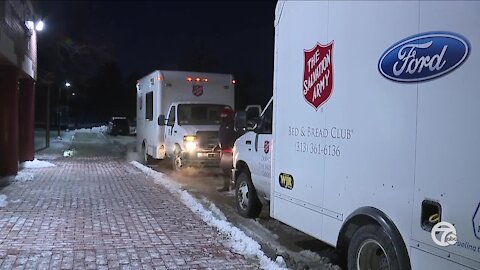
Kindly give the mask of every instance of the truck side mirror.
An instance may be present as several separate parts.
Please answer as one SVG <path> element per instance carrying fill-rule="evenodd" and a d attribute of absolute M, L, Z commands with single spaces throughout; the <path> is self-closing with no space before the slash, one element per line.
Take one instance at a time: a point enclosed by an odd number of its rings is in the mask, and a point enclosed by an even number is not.
<path fill-rule="evenodd" d="M 245 130 L 247 126 L 247 115 L 245 111 L 239 111 L 235 114 L 234 123 L 234 127 L 235 131 L 240 132 L 246 131 Z"/>
<path fill-rule="evenodd" d="M 247 123 L 250 121 L 247 121 L 247 112 L 243 111 L 240 111 L 235 114 L 235 115 L 234 123 L 235 131 L 240 132 L 244 132 L 247 130 L 251 130 L 251 124 Z"/>
<path fill-rule="evenodd" d="M 247 115 L 247 120 L 253 120 L 258 119 L 261 113 L 261 107 L 258 105 L 248 105 L 245 110 Z"/>
<path fill-rule="evenodd" d="M 165 115 L 159 115 L 158 118 L 158 125 L 161 126 L 165 126 L 166 122 Z"/>

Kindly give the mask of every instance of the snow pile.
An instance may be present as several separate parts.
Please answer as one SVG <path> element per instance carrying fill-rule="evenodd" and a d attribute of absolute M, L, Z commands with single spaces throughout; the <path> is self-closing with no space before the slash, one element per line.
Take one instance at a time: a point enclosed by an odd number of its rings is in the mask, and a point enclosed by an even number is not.
<path fill-rule="evenodd" d="M 32 173 L 22 172 L 24 171 L 19 171 L 16 176 L 15 179 L 16 181 L 23 182 L 32 181 L 34 179 L 34 175 Z"/>
<path fill-rule="evenodd" d="M 226 216 L 221 211 L 217 206 L 212 203 L 210 203 L 209 208 L 212 213 L 218 218 L 222 220 L 227 220 Z"/>
<path fill-rule="evenodd" d="M 0 195 L 0 207 L 6 207 L 8 203 L 7 200 L 7 196 L 5 195 Z"/>
<path fill-rule="evenodd" d="M 287 266 L 285 261 L 283 257 L 281 256 L 277 256 L 275 262 L 282 267 L 286 268 Z"/>
<path fill-rule="evenodd" d="M 23 168 L 32 169 L 39 168 L 52 167 L 56 166 L 56 165 L 46 161 L 37 160 L 36 158 L 32 161 L 27 161 L 22 164 Z"/>
<path fill-rule="evenodd" d="M 71 157 L 75 155 L 75 150 L 70 149 L 65 151 L 64 150 L 63 156 L 66 157 Z"/>
<path fill-rule="evenodd" d="M 86 128 L 76 129 L 75 132 L 80 132 L 97 133 L 105 133 L 107 130 L 107 126 L 103 125 L 103 126 L 89 128 L 89 129 Z"/>
<path fill-rule="evenodd" d="M 149 176 L 154 178 L 154 182 L 163 186 L 173 194 L 179 195 L 182 202 L 191 210 L 195 213 L 205 222 L 211 226 L 217 228 L 219 231 L 228 236 L 230 245 L 236 252 L 249 257 L 258 257 L 262 269 L 284 269 L 284 266 L 270 260 L 262 251 L 259 244 L 239 229 L 227 221 L 214 217 L 221 211 L 210 206 L 211 209 L 217 213 L 216 215 L 211 211 L 204 208 L 202 204 L 198 202 L 195 198 L 186 191 L 181 189 L 180 185 L 177 184 L 172 181 L 164 174 L 153 170 L 133 160 L 131 164 L 139 169 Z"/>

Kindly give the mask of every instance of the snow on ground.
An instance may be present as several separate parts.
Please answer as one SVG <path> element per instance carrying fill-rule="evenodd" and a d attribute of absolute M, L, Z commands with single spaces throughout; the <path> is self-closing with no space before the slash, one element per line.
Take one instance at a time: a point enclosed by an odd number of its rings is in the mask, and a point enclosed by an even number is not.
<path fill-rule="evenodd" d="M 191 210 L 199 216 L 203 221 L 219 230 L 219 231 L 228 236 L 229 240 L 229 245 L 237 252 L 245 256 L 258 258 L 262 269 L 285 269 L 283 259 L 277 258 L 278 262 L 275 262 L 268 258 L 261 249 L 259 244 L 238 228 L 234 226 L 229 222 L 220 218 L 215 217 L 217 216 L 224 217 L 223 213 L 219 215 L 220 210 L 216 206 L 214 207 L 210 206 L 211 211 L 207 209 L 191 195 L 187 191 L 182 190 L 181 186 L 169 179 L 168 176 L 160 172 L 155 171 L 141 164 L 136 161 L 132 161 L 131 164 L 139 169 L 146 174 L 154 179 L 154 182 L 163 186 L 173 194 L 178 195 L 183 203 Z"/>
<path fill-rule="evenodd" d="M 39 168 L 52 167 L 56 166 L 56 165 L 46 161 L 37 160 L 36 158 L 32 161 L 27 161 L 22 164 L 22 167 L 28 169 L 34 169 Z"/>
<path fill-rule="evenodd" d="M 80 132 L 97 133 L 105 133 L 107 130 L 107 126 L 103 125 L 103 126 L 88 128 L 83 128 L 74 130 L 74 132 Z"/>
<path fill-rule="evenodd" d="M 0 207 L 6 207 L 8 203 L 7 200 L 7 196 L 2 194 L 1 196 L 0 194 Z"/>
<path fill-rule="evenodd" d="M 73 141 L 75 133 L 77 132 L 92 133 L 96 133 L 101 134 L 106 133 L 107 129 L 107 126 L 103 125 L 103 126 L 94 127 L 90 128 L 84 128 L 72 130 L 61 131 L 60 136 L 54 135 L 53 134 L 54 141 L 64 141 L 69 142 Z"/>
<path fill-rule="evenodd" d="M 21 182 L 32 181 L 34 178 L 34 174 L 26 172 L 20 171 L 19 171 L 15 177 L 15 180 Z"/>
<path fill-rule="evenodd" d="M 210 202 L 209 205 L 209 210 L 218 218 L 222 220 L 227 220 L 226 216 L 223 213 L 216 205 Z M 206 199 L 205 200 L 207 203 Z"/>

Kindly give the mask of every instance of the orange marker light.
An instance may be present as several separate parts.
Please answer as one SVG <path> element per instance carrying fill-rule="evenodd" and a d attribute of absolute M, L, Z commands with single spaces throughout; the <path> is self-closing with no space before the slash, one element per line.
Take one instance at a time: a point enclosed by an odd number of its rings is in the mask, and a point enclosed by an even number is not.
<path fill-rule="evenodd" d="M 195 78 L 196 83 L 197 82 L 200 82 L 202 80 L 199 78 Z"/>
<path fill-rule="evenodd" d="M 232 80 L 232 84 L 235 84 L 236 82 L 236 80 Z"/>
<path fill-rule="evenodd" d="M 204 78 L 204 80 L 203 78 L 204 82 L 208 82 L 208 78 Z"/>
<path fill-rule="evenodd" d="M 193 80 L 191 79 L 193 78 L 189 77 L 188 76 L 187 81 L 191 82 Z"/>

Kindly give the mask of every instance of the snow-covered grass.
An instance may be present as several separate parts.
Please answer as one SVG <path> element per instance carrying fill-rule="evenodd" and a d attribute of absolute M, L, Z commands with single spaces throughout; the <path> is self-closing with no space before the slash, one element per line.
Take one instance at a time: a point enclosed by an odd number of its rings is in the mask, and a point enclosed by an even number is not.
<path fill-rule="evenodd" d="M 240 254 L 249 257 L 256 257 L 259 261 L 261 269 L 285 269 L 285 265 L 282 259 L 278 259 L 277 263 L 268 258 L 261 249 L 260 244 L 255 241 L 238 228 L 234 226 L 224 218 L 223 213 L 220 215 L 221 211 L 216 207 L 210 206 L 211 211 L 207 209 L 191 195 L 166 175 L 160 172 L 155 171 L 141 164 L 136 161 L 132 161 L 131 164 L 139 169 L 146 174 L 154 179 L 154 182 L 163 186 L 173 194 L 177 195 L 186 206 L 196 214 L 205 222 L 211 226 L 216 228 L 222 233 L 228 237 L 231 248 Z M 220 216 L 220 218 L 215 217 Z"/>
<path fill-rule="evenodd" d="M 32 161 L 27 161 L 22 164 L 22 167 L 28 169 L 34 169 L 39 168 L 52 167 L 56 166 L 56 165 L 46 161 L 37 160 L 36 158 Z"/>
<path fill-rule="evenodd" d="M 74 130 L 74 132 L 80 132 L 97 133 L 105 133 L 107 130 L 107 126 L 103 125 L 103 126 L 88 128 L 83 128 Z"/>
<path fill-rule="evenodd" d="M 69 142 L 73 141 L 75 133 L 77 132 L 90 133 L 94 133 L 101 134 L 106 133 L 107 129 L 107 126 L 103 125 L 103 126 L 94 127 L 90 128 L 81 128 L 79 129 L 62 131 L 60 134 L 62 136 L 57 137 L 55 133 L 55 135 L 53 135 L 54 141 L 62 141 Z"/>

